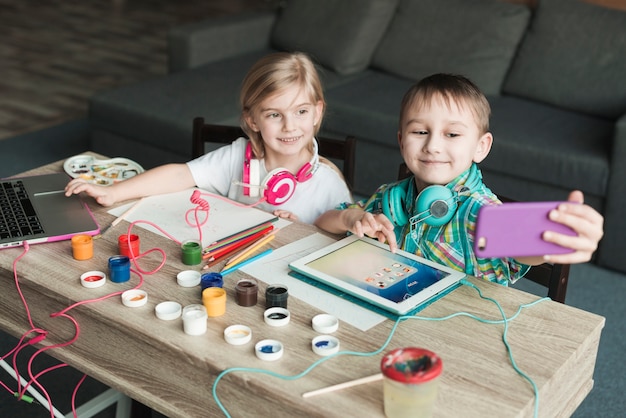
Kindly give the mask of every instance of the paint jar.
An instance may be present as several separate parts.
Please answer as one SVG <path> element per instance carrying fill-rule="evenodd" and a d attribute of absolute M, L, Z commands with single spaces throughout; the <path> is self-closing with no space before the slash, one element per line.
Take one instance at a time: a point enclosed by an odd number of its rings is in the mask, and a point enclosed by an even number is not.
<path fill-rule="evenodd" d="M 182 252 L 182 262 L 187 265 L 197 265 L 201 263 L 202 259 L 202 247 L 200 242 L 196 240 L 188 240 L 183 242 L 181 246 Z"/>
<path fill-rule="evenodd" d="M 109 271 L 109 277 L 110 281 L 117 283 L 127 282 L 130 278 L 130 261 L 129 257 L 120 255 L 115 255 L 117 256 L 110 257 L 108 261 Z"/>
<path fill-rule="evenodd" d="M 93 258 L 93 240 L 90 235 L 80 235 L 74 235 L 71 239 L 72 251 L 74 259 L 79 260 L 85 260 Z"/>
<path fill-rule="evenodd" d="M 133 258 L 136 258 L 140 253 L 139 247 L 140 245 L 140 240 L 138 235 L 134 234 L 123 234 L 118 237 L 118 242 L 119 254 Z"/>
<path fill-rule="evenodd" d="M 274 307 L 278 307 L 287 308 L 288 290 L 287 286 L 278 284 L 273 285 L 269 285 L 266 289 L 265 295 L 266 301 L 266 308 Z"/>
<path fill-rule="evenodd" d="M 202 301 L 205 308 L 209 317 L 215 317 L 223 315 L 225 313 L 226 305 L 226 292 L 223 288 L 213 287 L 209 287 L 202 291 Z"/>
<path fill-rule="evenodd" d="M 207 329 L 207 311 L 203 304 L 193 304 L 184 307 L 182 315 L 183 325 L 184 332 L 189 335 L 202 335 L 206 333 Z"/>
<path fill-rule="evenodd" d="M 214 272 L 202 274 L 200 283 L 202 291 L 207 288 L 212 287 L 217 287 L 219 288 L 223 287 L 223 279 L 221 274 Z"/>
<path fill-rule="evenodd" d="M 236 296 L 236 300 L 238 305 L 246 307 L 253 306 L 257 304 L 258 292 L 258 283 L 255 279 L 249 278 L 238 280 L 235 288 Z"/>
<path fill-rule="evenodd" d="M 431 351 L 420 348 L 411 347 L 396 349 L 386 354 L 381 361 L 381 370 L 383 375 L 384 409 L 387 418 L 428 418 L 432 416 L 438 389 L 438 380 L 443 368 L 441 359 Z"/>

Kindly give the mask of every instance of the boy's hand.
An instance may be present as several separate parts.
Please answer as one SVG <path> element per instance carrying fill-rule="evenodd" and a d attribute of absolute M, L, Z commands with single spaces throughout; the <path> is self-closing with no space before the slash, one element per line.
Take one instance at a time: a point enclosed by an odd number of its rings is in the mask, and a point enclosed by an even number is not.
<path fill-rule="evenodd" d="M 358 211 L 361 213 L 353 212 L 351 218 L 347 223 L 350 227 L 349 230 L 359 237 L 363 237 L 365 235 L 376 239 L 382 243 L 386 242 L 389 244 L 391 252 L 395 252 L 397 249 L 396 239 L 392 222 L 383 214 L 373 214 L 363 211 Z"/>
<path fill-rule="evenodd" d="M 555 255 L 549 255 L 543 258 L 547 261 L 565 264 L 580 263 L 589 261 L 597 248 L 599 242 L 603 235 L 603 216 L 590 206 L 583 204 L 584 199 L 582 191 L 572 191 L 567 200 L 574 203 L 562 203 L 558 208 L 551 211 L 549 215 L 551 220 L 567 226 L 573 229 L 578 234 L 575 236 L 571 236 L 550 231 L 546 231 L 543 235 L 543 239 L 574 250 L 572 253 Z"/>

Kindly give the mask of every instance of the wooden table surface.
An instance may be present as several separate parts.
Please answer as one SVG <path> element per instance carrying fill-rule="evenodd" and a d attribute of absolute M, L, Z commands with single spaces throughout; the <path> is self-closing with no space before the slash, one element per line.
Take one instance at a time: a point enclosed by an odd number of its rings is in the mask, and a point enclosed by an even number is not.
<path fill-rule="evenodd" d="M 49 354 L 170 417 L 203 417 L 223 415 L 212 396 L 213 382 L 224 369 L 237 367 L 261 369 L 287 376 L 297 376 L 321 357 L 311 351 L 311 339 L 318 334 L 310 327 L 312 317 L 321 311 L 290 296 L 291 322 L 286 327 L 272 328 L 263 322 L 265 284 L 261 281 L 258 305 L 244 308 L 235 303 L 234 282 L 246 274 L 239 272 L 224 277 L 228 297 L 226 315 L 208 320 L 208 332 L 200 337 L 184 334 L 181 319 L 163 322 L 154 316 L 155 304 L 172 299 L 184 306 L 201 302 L 199 287 L 185 289 L 176 284 L 176 273 L 189 268 L 181 262 L 179 245 L 141 228 L 132 229 L 141 238 L 141 251 L 159 247 L 167 253 L 167 264 L 155 274 L 145 275 L 142 288 L 149 293 L 148 304 L 137 309 L 123 306 L 119 296 L 78 306 L 67 312 L 80 324 L 79 340 L 67 347 L 50 350 Z M 285 380 L 262 373 L 238 371 L 223 376 L 216 389 L 220 402 L 233 417 L 259 416 L 356 417 L 383 417 L 382 381 L 304 399 L 300 396 L 305 392 L 377 373 L 382 356 L 393 348 L 413 346 L 428 348 L 441 356 L 444 365 L 434 417 L 533 417 L 535 400 L 531 385 L 514 371 L 502 340 L 503 324 L 485 324 L 463 315 L 444 321 L 408 320 L 400 323 L 388 346 L 375 356 L 341 355 L 325 361 L 301 379 Z M 539 391 L 539 417 L 570 416 L 593 387 L 593 374 L 604 317 L 547 300 L 524 310 L 508 325 L 508 338 L 516 364 L 536 383 Z M 49 316 L 73 304 L 137 286 L 140 278 L 133 273 L 130 282 L 89 289 L 80 286 L 79 275 L 90 270 L 107 271 L 107 259 L 117 253 L 117 236 L 128 229 L 125 221 L 94 242 L 94 258 L 86 261 L 73 260 L 69 241 L 32 246 L 17 265 L 18 279 L 36 325 L 49 331 L 48 338 L 37 346 L 47 346 L 72 339 L 75 329 L 69 320 Z M 22 247 L 0 251 L 0 328 L 18 337 L 28 329 L 25 310 L 15 290 L 12 263 L 23 251 Z M 479 298 L 475 289 L 463 285 L 420 312 L 420 316 L 437 318 L 464 311 L 483 318 L 502 319 L 496 305 Z M 395 322 L 387 320 L 365 333 L 343 322 L 335 334 L 343 350 L 365 353 L 378 350 L 386 341 Z M 509 318 L 521 305 L 538 299 L 534 295 L 471 278 L 485 295 L 498 301 Z M 260 360 L 254 355 L 254 343 L 265 338 L 278 339 L 285 345 L 285 355 L 274 363 Z M 222 336 L 225 327 L 243 323 L 253 328 L 252 342 L 241 346 L 228 345 Z M 280 246 L 317 231 L 311 226 L 294 223 L 280 231 L 271 245 Z M 115 218 L 90 199 L 86 199 L 102 228 Z M 142 270 L 152 270 L 161 260 L 155 253 L 139 260 Z M 62 160 L 28 173 L 62 171 Z"/>

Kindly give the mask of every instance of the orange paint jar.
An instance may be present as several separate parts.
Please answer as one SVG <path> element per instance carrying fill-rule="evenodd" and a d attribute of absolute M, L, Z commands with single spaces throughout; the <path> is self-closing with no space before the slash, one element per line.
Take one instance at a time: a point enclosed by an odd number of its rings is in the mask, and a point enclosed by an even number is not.
<path fill-rule="evenodd" d="M 208 317 L 215 317 L 223 315 L 225 313 L 226 305 L 226 291 L 222 288 L 214 287 L 210 287 L 202 290 L 202 302 L 206 309 Z"/>
<path fill-rule="evenodd" d="M 77 260 L 87 260 L 93 258 L 93 240 L 91 236 L 87 235 L 76 235 L 71 238 L 71 242 L 73 257 Z"/>

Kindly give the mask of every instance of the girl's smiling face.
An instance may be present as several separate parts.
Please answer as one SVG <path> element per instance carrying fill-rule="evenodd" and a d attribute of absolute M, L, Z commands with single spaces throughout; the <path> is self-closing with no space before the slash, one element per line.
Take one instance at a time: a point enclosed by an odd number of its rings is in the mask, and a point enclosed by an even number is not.
<path fill-rule="evenodd" d="M 294 173 L 313 157 L 308 146 L 312 143 L 315 131 L 315 125 L 319 123 L 323 109 L 323 101 L 313 102 L 304 89 L 294 85 L 270 96 L 256 109 L 246 116 L 248 125 L 256 132 L 260 132 L 265 148 L 265 164 L 268 171 L 278 167 L 283 167 Z"/>
<path fill-rule="evenodd" d="M 414 104 L 405 110 L 398 135 L 399 144 L 403 158 L 411 172 L 415 175 L 416 183 L 419 190 L 432 184 L 445 185 L 457 177 L 471 166 L 473 162 L 481 162 L 489 153 L 493 139 L 490 132 L 482 133 L 479 128 L 469 107 L 450 99 L 447 103 L 441 95 L 436 95 L 420 106 Z"/>

